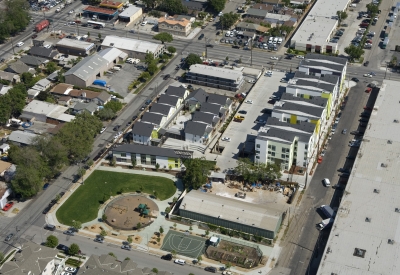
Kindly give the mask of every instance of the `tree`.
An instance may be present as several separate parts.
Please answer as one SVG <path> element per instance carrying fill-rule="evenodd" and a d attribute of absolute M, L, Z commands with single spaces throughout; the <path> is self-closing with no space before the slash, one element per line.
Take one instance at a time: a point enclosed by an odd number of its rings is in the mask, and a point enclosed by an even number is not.
<path fill-rule="evenodd" d="M 175 258 L 177 254 L 178 253 L 174 250 L 172 250 L 171 253 L 173 258 Z"/>
<path fill-rule="evenodd" d="M 163 33 L 159 33 L 153 36 L 153 39 L 161 41 L 163 45 L 166 41 L 167 42 L 169 43 L 173 41 L 173 37 L 170 33 L 162 32 Z"/>
<path fill-rule="evenodd" d="M 103 222 L 107 220 L 107 215 L 105 214 L 102 215 L 102 220 Z"/>
<path fill-rule="evenodd" d="M 89 38 L 90 36 L 90 32 L 88 30 L 87 35 Z"/>
<path fill-rule="evenodd" d="M 198 189 L 200 187 L 207 182 L 209 171 L 212 167 L 211 163 L 205 160 L 205 158 L 197 158 L 193 159 L 189 159 L 185 161 L 186 170 L 183 179 L 186 188 Z"/>
<path fill-rule="evenodd" d="M 79 177 L 80 178 L 84 176 L 86 172 L 86 170 L 82 168 L 80 168 L 79 170 L 78 168 L 78 173 L 77 173 Z"/>
<path fill-rule="evenodd" d="M 79 231 L 82 227 L 82 226 L 81 222 L 77 221 L 73 220 L 75 221 L 72 221 L 72 229 L 73 227 L 75 231 Z"/>
<path fill-rule="evenodd" d="M 285 0 L 281 1 L 283 2 L 285 6 L 289 6 L 290 4 L 290 0 Z"/>
<path fill-rule="evenodd" d="M 127 241 L 130 245 L 133 241 L 132 237 L 130 236 L 128 236 Z"/>
<path fill-rule="evenodd" d="M 101 34 L 102 33 L 98 33 L 98 37 L 100 41 L 102 36 Z"/>
<path fill-rule="evenodd" d="M 59 202 L 60 198 L 61 200 L 61 195 L 59 194 L 57 194 L 54 199 L 55 202 Z"/>
<path fill-rule="evenodd" d="M 171 209 L 169 206 L 165 208 L 165 212 L 168 213 L 172 210 Z"/>
<path fill-rule="evenodd" d="M 347 19 L 348 16 L 346 12 L 344 11 L 337 11 L 337 15 L 339 19 L 339 23 L 340 22 L 344 20 Z"/>
<path fill-rule="evenodd" d="M 187 12 L 187 8 L 184 6 L 180 0 L 164 0 L 160 6 L 161 9 L 170 15 L 181 14 L 186 14 Z"/>
<path fill-rule="evenodd" d="M 371 13 L 372 14 L 377 14 L 379 12 L 379 8 L 378 6 L 373 4 L 374 3 L 370 3 L 366 5 L 367 9 L 367 11 Z"/>
<path fill-rule="evenodd" d="M 117 258 L 117 257 L 113 252 L 109 252 L 108 255 L 113 256 L 111 257 Z"/>
<path fill-rule="evenodd" d="M 52 235 L 49 235 L 46 240 L 45 246 L 46 245 L 48 247 L 53 248 L 58 247 L 56 246 L 60 243 L 59 242 L 58 238 Z"/>
<path fill-rule="evenodd" d="M 10 97 L 10 101 L 11 113 L 12 116 L 17 117 L 22 113 L 23 108 L 25 108 L 26 103 L 27 91 L 26 87 L 22 84 L 20 83 L 15 85 L 14 86 L 14 87 L 10 89 L 7 93 Z M 34 85 L 32 84 L 31 88 Z M 37 80 L 33 81 L 36 82 L 36 81 Z"/>
<path fill-rule="evenodd" d="M 152 272 L 157 274 L 158 273 L 158 269 L 157 268 L 153 268 L 152 271 Z"/>
<path fill-rule="evenodd" d="M 115 113 L 116 113 L 122 109 L 123 105 L 120 101 L 112 100 L 110 101 L 104 105 L 105 110 L 106 109 L 110 109 Z"/>
<path fill-rule="evenodd" d="M 209 230 L 206 230 L 205 233 L 206 236 L 210 235 L 209 234 Z"/>
<path fill-rule="evenodd" d="M 167 51 L 171 54 L 177 53 L 176 52 L 176 48 L 172 46 L 168 46 L 167 49 Z"/>
<path fill-rule="evenodd" d="M 160 234 L 162 235 L 164 232 L 164 230 L 162 226 L 160 226 L 159 231 Z"/>
<path fill-rule="evenodd" d="M 144 72 L 138 77 L 141 79 L 144 81 L 146 81 L 149 77 L 150 79 L 150 75 L 149 72 Z"/>
<path fill-rule="evenodd" d="M 173 225 L 173 226 L 176 230 L 177 225 L 175 222 Z"/>
<path fill-rule="evenodd" d="M 102 229 L 100 233 L 100 235 L 104 237 L 107 236 L 108 233 L 103 229 Z"/>
<path fill-rule="evenodd" d="M 15 35 L 20 32 L 25 30 L 28 25 L 30 20 L 29 11 L 30 10 L 28 2 L 23 0 L 15 0 L 11 1 L 4 1 L 2 9 L 0 12 L 1 23 L 0 26 L 0 43 L 3 43 L 9 37 Z"/>
<path fill-rule="evenodd" d="M 227 269 L 230 269 L 232 266 L 233 265 L 229 262 L 228 261 L 225 265 L 226 270 Z"/>
<path fill-rule="evenodd" d="M 345 53 L 349 55 L 350 60 L 353 61 L 356 59 L 358 59 L 364 54 L 364 50 L 362 48 L 354 46 L 355 45 L 351 45 L 345 48 Z"/>
<path fill-rule="evenodd" d="M 156 64 L 154 62 L 150 64 L 149 64 L 147 68 L 147 70 L 150 75 L 154 75 L 154 73 L 156 73 L 158 68 Z"/>
<path fill-rule="evenodd" d="M 201 255 L 200 254 L 197 258 L 199 265 L 203 259 Z"/>
<path fill-rule="evenodd" d="M 158 2 L 157 0 L 144 0 L 142 1 L 147 8 L 154 9 L 156 6 Z M 160 16 L 155 16 L 158 17 L 162 17 Z"/>
<path fill-rule="evenodd" d="M 239 158 L 237 161 L 237 166 L 235 169 L 235 171 L 237 175 L 241 175 L 246 182 L 252 182 L 258 180 L 258 175 L 255 173 L 254 168 L 254 164 L 247 158 Z"/>
<path fill-rule="evenodd" d="M 156 199 L 158 194 L 156 190 L 155 189 L 153 193 L 154 199 L 155 197 Z"/>
<path fill-rule="evenodd" d="M 97 116 L 98 116 L 100 120 L 105 121 L 112 119 L 114 116 L 115 118 L 115 113 L 112 109 L 106 108 L 102 108 L 97 112 Z"/>
<path fill-rule="evenodd" d="M 225 5 L 226 1 L 224 0 L 208 0 L 208 2 L 210 6 L 213 10 L 217 12 L 221 12 L 225 7 Z"/>
<path fill-rule="evenodd" d="M 136 158 L 132 158 L 131 161 L 132 167 L 135 168 L 136 166 Z"/>
<path fill-rule="evenodd" d="M 131 260 L 129 259 L 131 258 L 127 257 L 123 260 Z"/>
<path fill-rule="evenodd" d="M 73 256 L 79 253 L 80 249 L 80 248 L 77 244 L 73 243 L 74 244 L 71 244 L 68 250 L 68 254 L 72 256 Z"/>
<path fill-rule="evenodd" d="M 89 159 L 86 163 L 88 167 L 91 167 L 94 163 L 95 162 L 91 159 Z"/>
<path fill-rule="evenodd" d="M 142 223 L 138 222 L 136 227 L 138 228 L 136 229 L 140 229 L 142 225 L 140 224 Z"/>
<path fill-rule="evenodd" d="M 172 203 L 176 203 L 178 199 L 177 197 L 173 197 L 172 201 L 174 202 Z"/>
<path fill-rule="evenodd" d="M 159 163 L 156 163 L 155 167 L 156 171 L 158 171 L 160 167 Z"/>
<path fill-rule="evenodd" d="M 4 256 L 3 252 L 0 252 L 0 262 L 3 262 L 5 257 Z"/>
<path fill-rule="evenodd" d="M 49 74 L 50 74 L 57 70 L 57 66 L 55 62 L 48 62 L 46 65 L 46 73 Z"/>
<path fill-rule="evenodd" d="M 6 94 L 1 96 L 0 99 L 0 123 L 3 124 L 7 124 L 11 116 L 11 98 L 7 92 Z"/>
<path fill-rule="evenodd" d="M 155 62 L 155 58 L 153 54 L 154 53 L 148 52 L 147 52 L 145 56 L 145 64 L 148 65 L 149 65 Z"/>
<path fill-rule="evenodd" d="M 189 230 L 192 231 L 193 229 L 192 225 L 191 227 L 190 225 Z"/>
<path fill-rule="evenodd" d="M 185 61 L 188 67 L 189 66 L 190 66 L 194 64 L 202 64 L 203 62 L 201 58 L 196 54 L 192 53 L 190 54 L 186 57 Z"/>
<path fill-rule="evenodd" d="M 223 28 L 224 29 L 228 29 L 232 27 L 239 19 L 240 18 L 239 14 L 231 12 L 230 13 L 226 13 L 221 16 L 220 19 L 221 24 Z"/>

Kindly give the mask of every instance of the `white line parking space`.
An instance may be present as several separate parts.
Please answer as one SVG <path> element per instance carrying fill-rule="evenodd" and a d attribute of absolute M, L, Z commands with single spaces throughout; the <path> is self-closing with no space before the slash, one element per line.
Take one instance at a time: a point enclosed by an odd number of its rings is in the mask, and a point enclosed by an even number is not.
<path fill-rule="evenodd" d="M 285 73 L 273 71 L 272 76 L 261 76 L 238 110 L 237 115 L 243 116 L 246 118 L 241 122 L 232 121 L 222 136 L 225 137 L 230 138 L 230 141 L 220 141 L 219 145 L 224 148 L 223 152 L 216 159 L 218 168 L 219 166 L 225 172 L 236 167 L 236 160 L 243 156 L 243 149 L 245 145 L 248 150 L 254 151 L 254 142 L 260 127 L 266 123 L 256 123 L 256 120 L 261 120 L 266 121 L 269 115 L 269 114 L 261 112 L 264 109 L 273 109 L 273 104 L 268 103 L 273 95 L 278 96 L 284 91 L 284 87 L 288 84 L 279 82 L 281 79 L 286 77 Z M 249 103 L 244 102 L 249 101 Z"/>

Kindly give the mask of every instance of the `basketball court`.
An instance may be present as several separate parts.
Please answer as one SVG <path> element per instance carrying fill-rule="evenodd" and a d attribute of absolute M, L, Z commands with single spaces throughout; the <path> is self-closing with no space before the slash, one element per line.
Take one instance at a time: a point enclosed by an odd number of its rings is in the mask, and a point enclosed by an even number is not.
<path fill-rule="evenodd" d="M 178 254 L 190 257 L 195 259 L 204 253 L 204 248 L 207 241 L 203 238 L 195 236 L 191 236 L 189 233 L 185 233 L 172 230 L 170 230 L 164 239 L 163 245 L 161 248 L 162 250 L 170 252 L 173 250 Z"/>

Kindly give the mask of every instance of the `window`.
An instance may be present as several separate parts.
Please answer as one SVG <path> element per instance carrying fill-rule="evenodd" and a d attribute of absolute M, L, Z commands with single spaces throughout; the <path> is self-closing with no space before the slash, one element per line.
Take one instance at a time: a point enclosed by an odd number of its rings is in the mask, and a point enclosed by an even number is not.
<path fill-rule="evenodd" d="M 288 122 L 289 120 L 285 117 L 283 117 L 283 122 Z"/>
<path fill-rule="evenodd" d="M 281 154 L 281 158 L 283 159 L 287 157 L 286 156 L 285 154 Z"/>
<path fill-rule="evenodd" d="M 274 151 L 276 150 L 276 147 L 272 145 L 271 146 L 271 150 Z"/>
<path fill-rule="evenodd" d="M 156 165 L 156 156 L 151 156 L 151 165 Z"/>
<path fill-rule="evenodd" d="M 126 157 L 126 153 L 121 153 L 121 157 Z"/>
<path fill-rule="evenodd" d="M 308 144 L 305 145 L 305 150 L 308 150 Z"/>
<path fill-rule="evenodd" d="M 271 152 L 271 156 L 275 156 L 275 152 Z"/>
<path fill-rule="evenodd" d="M 260 148 L 260 144 L 256 144 L 256 148 Z"/>
<path fill-rule="evenodd" d="M 260 154 L 260 151 L 258 150 L 254 151 L 257 153 L 255 154 Z"/>
<path fill-rule="evenodd" d="M 146 155 L 141 154 L 141 164 L 146 164 Z"/>
<path fill-rule="evenodd" d="M 256 159 L 260 159 L 260 157 L 258 156 L 256 156 Z"/>

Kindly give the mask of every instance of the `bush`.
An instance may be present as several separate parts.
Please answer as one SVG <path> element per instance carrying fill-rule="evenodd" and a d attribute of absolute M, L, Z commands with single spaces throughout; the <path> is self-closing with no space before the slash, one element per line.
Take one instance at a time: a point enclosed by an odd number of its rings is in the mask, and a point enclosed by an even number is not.
<path fill-rule="evenodd" d="M 48 247 L 53 248 L 57 247 L 57 246 L 59 243 L 58 238 L 52 235 L 50 235 L 49 237 L 48 235 L 45 245 Z"/>
<path fill-rule="evenodd" d="M 71 244 L 68 250 L 68 254 L 72 256 L 73 256 L 79 253 L 80 249 L 78 245 L 74 243 L 72 244 Z"/>

